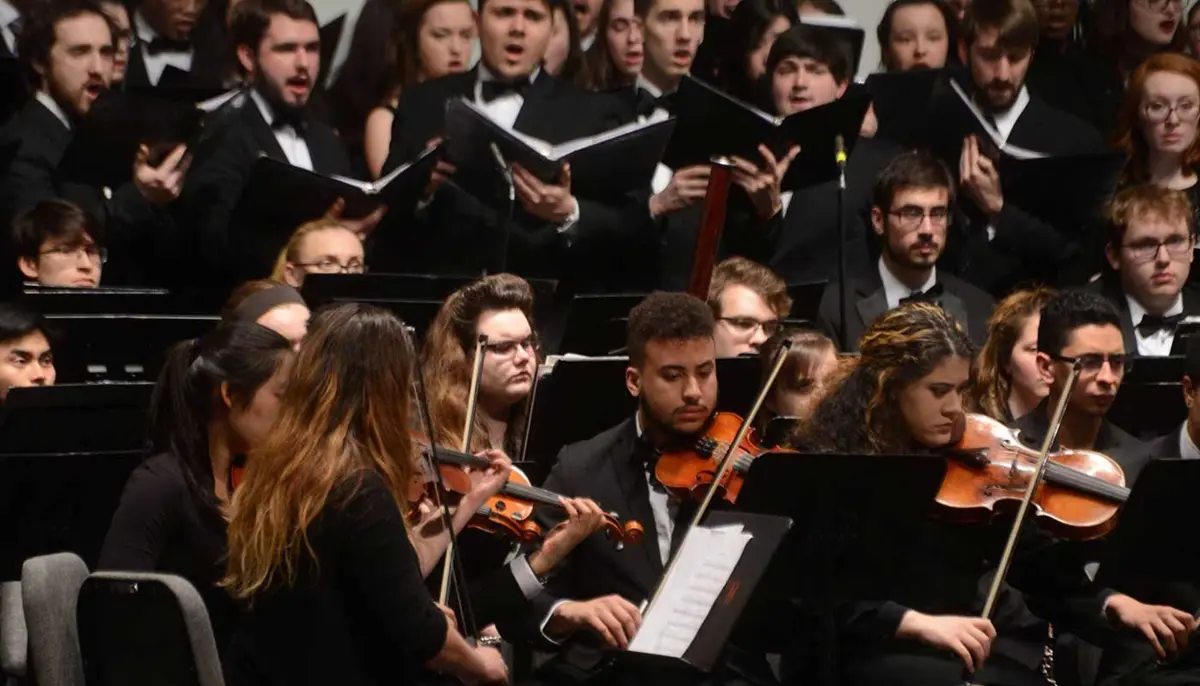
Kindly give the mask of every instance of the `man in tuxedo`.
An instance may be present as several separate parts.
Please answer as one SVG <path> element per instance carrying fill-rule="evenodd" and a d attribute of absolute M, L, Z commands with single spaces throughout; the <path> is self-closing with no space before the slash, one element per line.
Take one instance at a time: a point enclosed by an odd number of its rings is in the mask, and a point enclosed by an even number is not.
<path fill-rule="evenodd" d="M 232 30 L 240 69 L 251 85 L 246 97 L 237 99 L 218 133 L 197 156 L 184 191 L 180 221 L 190 222 L 205 269 L 216 277 L 221 288 L 268 274 L 280 249 L 294 227 L 264 227 L 235 211 L 256 160 L 261 154 L 319 174 L 350 176 L 350 162 L 333 129 L 310 116 L 309 100 L 321 74 L 319 33 L 315 12 L 306 0 L 245 0 L 236 13 Z M 342 220 L 342 225 L 364 234 L 380 219 L 379 211 L 361 221 Z M 286 202 L 287 198 L 263 198 L 249 201 L 256 204 Z"/>
<path fill-rule="evenodd" d="M 765 165 L 738 160 L 740 173 L 752 179 L 775 178 L 770 202 L 756 202 L 760 224 L 754 229 L 762 235 L 777 237 L 768 264 L 790 283 L 827 280 L 837 278 L 837 247 L 841 237 L 841 219 L 838 214 L 838 181 L 831 180 L 792 192 L 778 193 L 778 186 L 787 170 L 786 164 L 777 166 L 764 150 Z M 851 55 L 847 54 L 844 40 L 833 30 L 801 24 L 778 36 L 766 62 L 772 101 L 777 115 L 787 116 L 832 103 L 846 93 L 853 75 Z M 844 208 L 846 215 L 846 252 L 849 275 L 869 272 L 869 251 L 866 239 L 871 188 L 881 169 L 900 149 L 885 141 L 860 137 L 854 145 L 847 163 Z"/>
<path fill-rule="evenodd" d="M 1184 373 L 1181 382 L 1184 402 L 1187 408 L 1187 419 L 1173 431 L 1151 442 L 1149 452 L 1152 458 L 1165 458 L 1176 457 L 1186 459 L 1200 459 L 1200 338 L 1190 338 L 1187 343 Z"/>
<path fill-rule="evenodd" d="M 907 302 L 918 301 L 935 301 L 964 326 L 969 336 L 981 344 L 987 337 L 987 322 L 994 305 L 992 298 L 977 288 L 951 275 L 938 271 L 937 264 L 945 245 L 954 205 L 953 181 L 944 164 L 926 152 L 907 152 L 894 159 L 884 170 L 876 184 L 870 222 L 883 247 L 876 271 L 848 281 L 846 291 L 847 324 L 841 349 L 855 352 L 862 333 L 882 314 Z M 819 307 L 818 324 L 833 340 L 839 340 L 842 329 L 838 300 L 841 286 L 835 282 L 827 287 Z"/>
<path fill-rule="evenodd" d="M 568 497 L 590 497 L 604 507 L 643 524 L 647 533 L 641 544 L 618 550 L 601 535 L 593 535 L 576 547 L 547 582 L 546 592 L 535 598 L 530 630 L 565 649 L 537 673 L 540 684 L 581 683 L 595 676 L 594 684 L 647 684 L 645 671 L 627 673 L 618 668 L 603 673 L 602 655 L 595 648 L 597 638 L 613 648 L 626 648 L 642 623 L 637 605 L 651 597 L 671 555 L 683 539 L 693 503 L 678 500 L 656 481 L 653 464 L 659 451 L 692 444 L 706 426 L 716 406 L 718 389 L 712 312 L 703 301 L 682 293 L 659 292 L 649 296 L 630 312 L 628 327 L 629 366 L 625 374 L 628 391 L 639 400 L 635 416 L 591 439 L 563 447 L 544 487 Z M 715 669 L 713 683 L 771 683 L 771 677 L 745 676 L 750 660 L 737 666 L 728 663 Z M 655 683 L 671 683 L 661 673 Z"/>
<path fill-rule="evenodd" d="M 613 270 L 613 264 L 593 264 L 590 253 L 636 239 L 636 225 L 623 219 L 620 207 L 574 195 L 569 166 L 564 165 L 557 180 L 545 183 L 517 164 L 511 167 L 511 186 L 506 170 L 496 170 L 507 181 L 494 193 L 476 188 L 473 195 L 454 182 L 454 167 L 443 160 L 435 173 L 431 193 L 414 216 L 418 226 L 399 226 L 404 218 L 394 212 L 385 231 L 397 244 L 371 251 L 373 258 L 388 261 L 388 268 L 431 273 L 473 274 L 482 271 L 510 271 L 526 277 L 550 277 L 578 284 L 600 270 Z M 617 108 L 608 96 L 587 92 L 544 71 L 540 65 L 550 38 L 553 0 L 483 0 L 477 14 L 481 52 L 480 64 L 466 73 L 448 75 L 407 89 L 401 96 L 394 119 L 390 151 L 384 174 L 414 158 L 444 134 L 447 102 L 461 98 L 475 103 L 496 123 L 553 145 L 603 132 L 620 124 Z"/>
<path fill-rule="evenodd" d="M 204 13 L 207 0 L 141 0 L 134 6 L 131 27 L 135 44 L 131 47 L 125 83 L 134 87 L 219 88 L 223 85 L 220 70 L 224 63 L 214 50 L 224 46 L 224 42 L 215 40 L 205 32 L 221 23 L 213 13 Z"/>
<path fill-rule="evenodd" d="M 949 141 L 935 143 L 945 159 L 959 162 L 959 179 L 970 219 L 954 237 L 962 244 L 952 248 L 948 267 L 994 295 L 1006 294 L 1023 281 L 1034 280 L 1065 285 L 1082 283 L 1098 267 L 1083 252 L 1091 216 L 1080 217 L 1074 226 L 1056 226 L 1020 207 L 1031 199 L 1008 197 L 1005 193 L 993 140 L 973 133 L 982 129 L 972 118 L 969 123 L 957 95 L 950 91 L 935 104 L 931 117 L 937 138 L 949 137 Z M 1004 144 L 1054 157 L 1103 151 L 1103 141 L 1094 129 L 1069 114 L 1056 110 L 1026 87 L 1025 78 L 1039 35 L 1038 17 L 1029 0 L 977 0 L 969 6 L 961 31 L 960 56 L 970 72 L 969 95 Z"/>
<path fill-rule="evenodd" d="M 53 0 L 37 7 L 27 16 L 21 36 L 20 53 L 29 78 L 39 86 L 35 96 L 0 133 L 0 144 L 11 143 L 19 147 L 6 175 L 0 181 L 0 226 L 10 226 L 16 215 L 43 200 L 57 197 L 68 199 L 101 222 L 114 258 L 109 268 L 109 282 L 115 284 L 144 283 L 145 278 L 156 281 L 163 275 L 146 273 L 146 266 L 162 263 L 157 257 L 170 248 L 173 237 L 169 216 L 158 209 L 176 201 L 187 166 L 183 145 L 176 148 L 157 166 L 152 165 L 144 148 L 132 168 L 130 181 L 114 189 L 71 183 L 61 177 L 57 167 L 71 141 L 73 130 L 111 80 L 114 31 L 102 9 L 94 0 Z"/>
<path fill-rule="evenodd" d="M 757 354 L 764 343 L 778 331 L 781 320 L 789 315 L 792 304 L 785 282 L 769 269 L 743 257 L 735 256 L 722 261 L 714 270 L 707 299 L 715 317 L 714 337 L 717 357 L 734 357 L 744 354 Z"/>
<path fill-rule="evenodd" d="M 1112 272 L 1087 288 L 1107 295 L 1121 314 L 1121 324 L 1126 350 L 1141 356 L 1164 356 L 1170 354 L 1178 324 L 1190 315 L 1200 315 L 1200 299 L 1194 291 L 1186 288 L 1195 244 L 1195 229 L 1190 204 L 1182 192 L 1150 184 L 1126 188 L 1114 198 L 1109 209 L 1110 232 L 1105 254 Z"/>

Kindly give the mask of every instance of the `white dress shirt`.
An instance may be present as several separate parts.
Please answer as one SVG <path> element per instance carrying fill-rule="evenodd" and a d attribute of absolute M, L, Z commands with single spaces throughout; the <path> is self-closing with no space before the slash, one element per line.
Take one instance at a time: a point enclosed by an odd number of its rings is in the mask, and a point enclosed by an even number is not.
<path fill-rule="evenodd" d="M 21 13 L 7 0 L 0 0 L 0 40 L 2 40 L 12 55 L 17 55 L 16 35 L 13 30 L 11 24 L 21 19 Z"/>
<path fill-rule="evenodd" d="M 134 12 L 134 27 L 138 42 L 137 49 L 141 51 L 142 56 L 148 78 L 151 85 L 157 85 L 168 65 L 187 72 L 191 71 L 194 52 L 193 48 L 183 52 L 165 51 L 153 55 L 149 54 L 149 43 L 159 36 L 145 19 L 140 10 Z"/>
<path fill-rule="evenodd" d="M 257 90 L 251 90 L 251 97 L 260 111 L 268 126 L 270 126 L 275 137 L 290 164 L 297 167 L 311 171 L 314 170 L 310 152 L 306 141 L 292 126 L 288 125 L 277 127 L 273 126 L 275 115 L 272 107 Z"/>
<path fill-rule="evenodd" d="M 657 194 L 662 192 L 669 184 L 674 171 L 659 162 L 652 178 L 652 193 Z M 659 98 L 663 96 L 664 92 L 639 74 L 636 79 L 635 88 L 647 91 L 652 97 Z M 670 114 L 666 109 L 661 107 L 655 109 L 649 116 L 639 115 L 638 119 L 641 123 L 661 121 L 669 118 Z"/>
<path fill-rule="evenodd" d="M 1023 85 L 1016 98 L 1012 107 L 1005 111 L 992 113 L 995 126 L 1003 142 L 1007 142 L 1020 117 L 1030 102 L 1030 95 Z M 995 238 L 996 228 L 990 224 L 986 228 L 989 242 Z"/>
<path fill-rule="evenodd" d="M 69 130 L 72 128 L 70 121 L 65 112 L 57 101 L 45 91 L 39 90 L 35 95 L 36 100 L 45 107 Z"/>
<path fill-rule="evenodd" d="M 1188 428 L 1187 422 L 1185 421 L 1180 431 L 1179 454 L 1182 459 L 1200 459 L 1200 449 L 1190 435 Z"/>
<path fill-rule="evenodd" d="M 904 284 L 891 273 L 881 257 L 878 263 L 878 270 L 882 282 L 888 309 L 894 309 L 898 307 L 902 298 L 925 292 L 937 283 L 936 272 L 936 267 L 932 268 L 926 281 L 916 290 L 910 288 Z"/>
<path fill-rule="evenodd" d="M 1147 332 L 1138 329 L 1138 325 L 1147 313 L 1146 309 L 1131 296 L 1126 294 L 1126 298 L 1137 344 L 1137 354 L 1141 356 L 1169 356 L 1174 338 L 1174 330 L 1167 328 L 1162 328 Z M 1171 307 L 1164 312 L 1163 316 L 1167 317 L 1182 314 L 1184 310 L 1182 293 L 1178 293 Z"/>

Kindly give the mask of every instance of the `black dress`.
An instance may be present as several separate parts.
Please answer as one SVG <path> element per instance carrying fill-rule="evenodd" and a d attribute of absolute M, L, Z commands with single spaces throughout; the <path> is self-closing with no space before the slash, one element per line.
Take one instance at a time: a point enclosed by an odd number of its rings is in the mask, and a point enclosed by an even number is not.
<path fill-rule="evenodd" d="M 335 488 L 322 511 L 307 529 L 307 539 L 313 554 L 301 553 L 293 584 L 273 588 L 252 598 L 225 659 L 226 683 L 232 686 L 329 686 L 393 686 L 420 683 L 420 668 L 440 651 L 445 641 L 447 620 L 433 602 L 424 585 L 416 553 L 410 544 L 400 509 L 377 472 L 367 472 Z"/>
<path fill-rule="evenodd" d="M 231 636 L 237 614 L 237 606 L 229 596 L 216 585 L 223 575 L 226 556 L 226 525 L 220 513 L 204 503 L 187 482 L 180 461 L 176 456 L 164 453 L 150 457 L 131 474 L 105 540 L 98 566 L 103 570 L 169 573 L 185 578 L 196 587 L 206 604 L 219 650 L 223 652 Z"/>

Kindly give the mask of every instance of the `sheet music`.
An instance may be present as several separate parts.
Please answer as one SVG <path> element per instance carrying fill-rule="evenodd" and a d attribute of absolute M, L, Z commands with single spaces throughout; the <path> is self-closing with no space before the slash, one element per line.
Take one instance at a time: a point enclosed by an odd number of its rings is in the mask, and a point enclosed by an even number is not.
<path fill-rule="evenodd" d="M 714 528 L 696 527 L 687 536 L 677 554 L 678 558 L 669 575 L 664 581 L 661 594 L 643 618 L 642 625 L 629 647 L 630 651 L 680 658 L 692 643 L 738 563 L 746 546 L 753 537 L 740 524 Z"/>
<path fill-rule="evenodd" d="M 996 128 L 990 124 L 980 109 L 963 90 L 957 82 L 952 79 L 950 81 L 952 88 L 961 101 L 965 104 L 996 146 L 1004 153 L 1016 159 L 1038 159 L 1047 157 L 1046 154 L 1029 150 L 1015 145 L 1009 144 Z"/>

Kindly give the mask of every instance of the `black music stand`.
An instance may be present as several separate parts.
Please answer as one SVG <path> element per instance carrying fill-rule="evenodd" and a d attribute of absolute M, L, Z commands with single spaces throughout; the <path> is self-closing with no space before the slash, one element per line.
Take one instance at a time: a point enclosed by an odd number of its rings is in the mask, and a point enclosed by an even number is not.
<path fill-rule="evenodd" d="M 9 534 L 0 540 L 0 580 L 19 580 L 21 564 L 30 557 L 67 550 L 76 553 L 94 567 L 128 476 L 144 457 L 145 417 L 152 384 L 105 384 L 11 389 L 0 413 L 0 518 Z"/>
<path fill-rule="evenodd" d="M 1138 438 L 1146 439 L 1168 434 L 1186 418 L 1186 408 L 1182 399 L 1181 381 L 1185 366 L 1185 357 L 1170 356 L 1166 357 L 1138 357 L 1123 379 L 1115 400 L 1108 413 L 1108 420 Z"/>
<path fill-rule="evenodd" d="M 553 350 L 559 354 L 569 353 L 598 356 L 624 353 L 627 335 L 626 328 L 630 310 L 645 298 L 645 294 L 577 295 L 573 297 L 567 311 L 561 337 L 554 342 Z"/>
<path fill-rule="evenodd" d="M 734 511 L 711 511 L 700 525 L 709 529 L 738 524 L 753 535 L 731 575 L 693 640 L 681 658 L 629 651 L 616 654 L 615 663 L 622 672 L 640 674 L 654 674 L 654 684 L 692 683 L 702 674 L 711 672 L 715 666 L 756 589 L 792 526 L 792 521 L 785 517 Z"/>
<path fill-rule="evenodd" d="M 100 381 L 155 381 L 169 348 L 176 342 L 202 337 L 220 321 L 216 316 L 188 315 L 91 314 L 54 314 L 45 316 L 54 334 L 53 346 L 58 380 L 65 383 Z"/>
<path fill-rule="evenodd" d="M 623 376 L 629 362 L 624 358 L 595 358 L 575 359 L 565 358 L 557 360 L 552 371 L 538 380 L 533 393 L 529 417 L 529 433 L 526 438 L 523 459 L 540 463 L 548 468 L 553 465 L 559 451 L 564 445 L 588 439 L 632 417 L 637 407 L 636 399 L 629 395 Z M 724 358 L 717 361 L 719 392 L 717 409 L 745 416 L 760 385 L 761 364 L 756 357 L 742 358 Z"/>
<path fill-rule="evenodd" d="M 789 517 L 794 523 L 746 611 L 747 629 L 765 653 L 784 652 L 789 632 L 779 630 L 795 622 L 794 611 L 815 629 L 819 671 L 823 678 L 813 683 L 836 683 L 836 630 L 833 620 L 836 607 L 845 602 L 888 599 L 896 570 L 902 566 L 914 539 L 925 523 L 945 473 L 945 458 L 925 455 L 855 455 L 768 453 L 753 461 L 735 506 L 739 510 Z"/>
<path fill-rule="evenodd" d="M 43 315 L 62 314 L 80 314 L 95 315 L 113 313 L 142 314 L 184 314 L 199 313 L 199 308 L 185 299 L 175 296 L 165 289 L 137 288 L 75 288 L 47 287 L 26 283 L 20 296 L 22 302 Z"/>
<path fill-rule="evenodd" d="M 828 280 L 815 281 L 792 284 L 787 285 L 787 291 L 793 302 L 791 313 L 785 321 L 790 324 L 799 324 L 809 327 L 813 327 L 816 321 L 820 303 L 823 294 L 828 284 Z"/>

